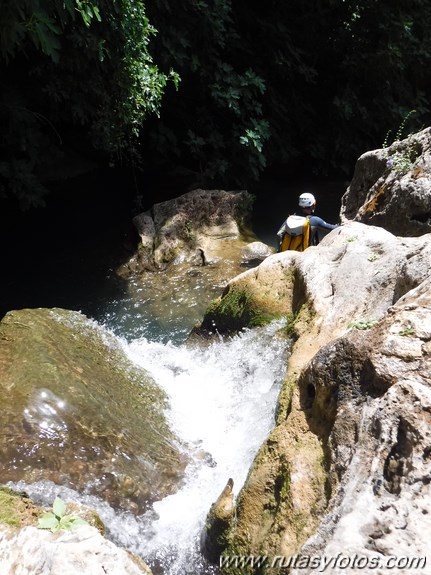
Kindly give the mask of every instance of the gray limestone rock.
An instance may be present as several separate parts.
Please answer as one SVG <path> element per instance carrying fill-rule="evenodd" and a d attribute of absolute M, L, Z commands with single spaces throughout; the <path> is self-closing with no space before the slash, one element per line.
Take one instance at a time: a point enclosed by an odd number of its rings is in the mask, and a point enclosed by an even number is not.
<path fill-rule="evenodd" d="M 101 535 L 96 528 L 89 526 L 81 526 L 69 531 L 61 531 L 53 533 L 30 526 L 17 530 L 2 526 L 0 530 L 0 544 L 1 572 L 8 575 L 17 573 L 25 575 L 56 575 L 60 574 L 65 575 L 94 575 L 106 573 L 113 575 L 151 575 L 151 571 L 138 558 L 134 557 L 125 550 L 116 546 Z"/>
<path fill-rule="evenodd" d="M 348 222 L 327 235 L 320 244 L 301 253 L 285 252 L 268 257 L 261 265 L 238 276 L 229 283 L 222 298 L 246 292 L 254 307 L 264 313 L 282 307 L 294 327 L 295 337 L 284 384 L 280 395 L 276 425 L 257 455 L 237 500 L 235 520 L 226 539 L 225 554 L 230 555 L 261 555 L 288 557 L 301 553 L 405 554 L 410 546 L 413 554 L 427 554 L 426 540 L 429 529 L 428 509 L 430 465 L 429 389 L 431 378 L 431 286 L 430 281 L 431 235 L 400 238 L 381 228 L 356 222 Z M 249 564 L 243 573 L 256 573 Z"/>
<path fill-rule="evenodd" d="M 352 181 L 342 199 L 341 214 L 341 221 L 353 220 L 384 228 L 398 236 L 418 236 L 431 232 L 431 127 L 400 141 L 397 141 L 387 148 L 367 152 L 358 159 Z"/>
<path fill-rule="evenodd" d="M 223 256 L 230 244 L 239 243 L 241 248 L 251 239 L 256 239 L 249 228 L 249 220 L 251 215 L 252 197 L 247 191 L 208 190 L 196 189 L 171 200 L 155 204 L 151 210 L 135 217 L 133 221 L 141 239 L 137 252 L 128 263 L 122 266 L 118 271 L 121 276 L 126 277 L 144 271 L 163 270 L 174 264 L 193 261 L 199 248 L 204 252 L 206 260 L 210 261 Z"/>

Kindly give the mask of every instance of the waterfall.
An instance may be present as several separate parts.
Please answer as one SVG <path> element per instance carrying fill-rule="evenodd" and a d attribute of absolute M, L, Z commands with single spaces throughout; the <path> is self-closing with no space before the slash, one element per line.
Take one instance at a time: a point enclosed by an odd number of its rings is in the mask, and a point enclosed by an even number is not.
<path fill-rule="evenodd" d="M 276 401 L 286 365 L 286 341 L 275 334 L 282 326 L 282 322 L 275 322 L 264 328 L 244 331 L 231 339 L 215 341 L 208 347 L 190 347 L 150 342 L 145 339 L 135 340 L 126 347 L 129 356 L 137 363 L 149 371 L 166 392 L 170 400 L 169 421 L 176 434 L 189 445 L 192 462 L 189 466 L 184 484 L 178 492 L 155 504 L 151 532 L 145 542 L 145 557 L 156 573 L 157 566 L 164 575 L 214 573 L 213 569 L 206 566 L 199 552 L 199 538 L 209 508 L 221 492 L 229 478 L 234 479 L 234 489 L 237 494 L 245 481 L 248 470 L 257 451 L 273 425 Z"/>
<path fill-rule="evenodd" d="M 107 528 L 107 536 L 116 543 L 140 555 L 153 571 L 154 575 L 209 575 L 218 573 L 217 567 L 209 565 L 200 554 L 200 534 L 210 507 L 220 494 L 229 478 L 233 479 L 235 496 L 243 485 L 249 468 L 258 449 L 273 426 L 277 398 L 286 366 L 288 347 L 285 339 L 277 334 L 283 326 L 283 321 L 276 321 L 264 327 L 244 331 L 231 338 L 220 338 L 208 345 L 194 347 L 150 340 L 144 337 L 127 341 L 123 338 L 122 345 L 132 361 L 149 371 L 168 396 L 169 408 L 166 415 L 174 431 L 185 444 L 191 461 L 187 468 L 184 481 L 177 492 L 154 504 L 153 508 L 143 516 L 137 517 L 127 512 L 115 510 L 93 495 L 79 494 L 67 488 L 45 481 L 29 485 L 20 482 L 12 487 L 26 490 L 35 501 L 49 506 L 56 496 L 86 504 L 96 509 Z"/>

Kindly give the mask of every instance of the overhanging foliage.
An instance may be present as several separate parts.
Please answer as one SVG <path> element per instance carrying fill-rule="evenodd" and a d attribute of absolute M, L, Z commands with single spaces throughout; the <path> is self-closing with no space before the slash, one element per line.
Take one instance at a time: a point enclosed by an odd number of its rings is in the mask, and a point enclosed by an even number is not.
<path fill-rule="evenodd" d="M 239 0 L 186 0 L 176 4 L 163 0 L 129 0 L 5 0 L 0 25 L 0 111 L 1 133 L 0 190 L 17 195 L 25 205 L 38 202 L 43 191 L 39 182 L 58 158 L 73 149 L 88 157 L 98 153 L 119 162 L 127 155 L 144 168 L 191 175 L 196 185 L 228 187 L 246 186 L 259 178 L 266 166 L 280 165 L 313 174 L 350 177 L 357 157 L 367 149 L 381 147 L 388 130 L 394 131 L 413 108 L 404 136 L 430 123 L 431 4 L 426 0 L 328 0 L 325 4 L 311 0 L 270 0 L 255 4 Z"/>

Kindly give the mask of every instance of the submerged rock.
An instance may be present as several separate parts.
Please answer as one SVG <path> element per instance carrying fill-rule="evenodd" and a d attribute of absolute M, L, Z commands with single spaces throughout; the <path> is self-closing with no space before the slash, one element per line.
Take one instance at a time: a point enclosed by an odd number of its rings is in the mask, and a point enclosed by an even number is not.
<path fill-rule="evenodd" d="M 179 442 L 169 429 L 164 414 L 167 403 L 165 395 L 148 374 L 134 366 L 128 359 L 115 338 L 79 313 L 60 309 L 30 309 L 8 312 L 0 324 L 0 384 L 1 388 L 0 433 L 0 479 L 2 483 L 23 480 L 28 484 L 44 479 L 84 492 L 96 494 L 115 506 L 140 514 L 153 502 L 176 490 L 186 464 Z"/>

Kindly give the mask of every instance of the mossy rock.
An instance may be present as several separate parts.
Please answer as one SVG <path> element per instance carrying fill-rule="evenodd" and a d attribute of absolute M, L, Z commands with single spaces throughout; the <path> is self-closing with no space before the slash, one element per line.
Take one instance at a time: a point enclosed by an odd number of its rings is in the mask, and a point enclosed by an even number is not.
<path fill-rule="evenodd" d="M 201 535 L 201 549 L 206 558 L 213 563 L 218 563 L 220 556 L 228 544 L 228 533 L 234 519 L 235 513 L 234 499 L 232 490 L 234 481 L 230 478 L 217 500 L 213 503 L 207 516 L 205 525 Z"/>
<path fill-rule="evenodd" d="M 212 333 L 217 332 L 223 334 L 229 334 L 237 332 L 245 328 L 250 328 L 262 326 L 279 317 L 267 312 L 257 305 L 255 300 L 251 294 L 245 289 L 239 289 L 234 286 L 228 286 L 224 294 L 212 302 L 207 309 L 201 324 L 197 329 L 197 333 Z"/>
<path fill-rule="evenodd" d="M 179 442 L 170 429 L 165 418 L 167 397 L 146 372 L 136 367 L 127 357 L 116 338 L 80 313 L 66 310 L 33 309 L 9 312 L 0 324 L 0 480 L 4 483 L 22 480 L 28 483 L 46 479 L 55 483 L 97 495 L 111 504 L 138 513 L 143 512 L 153 502 L 176 490 L 186 464 Z"/>
<path fill-rule="evenodd" d="M 12 527 L 21 528 L 30 525 L 36 525 L 42 511 L 39 507 L 34 504 L 25 492 L 16 492 L 5 486 L 0 486 L 0 523 Z"/>

